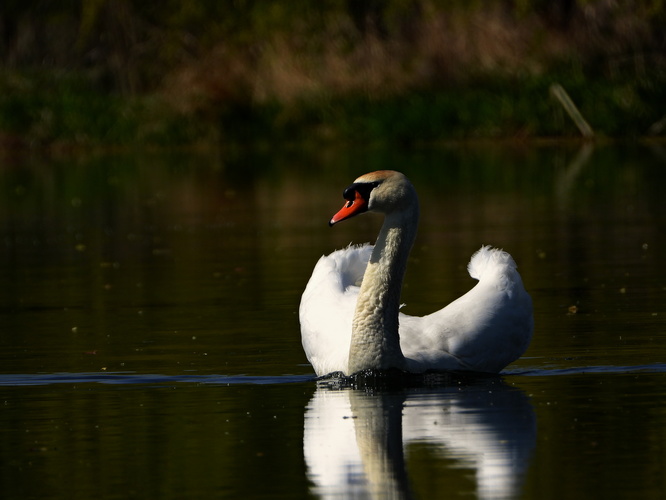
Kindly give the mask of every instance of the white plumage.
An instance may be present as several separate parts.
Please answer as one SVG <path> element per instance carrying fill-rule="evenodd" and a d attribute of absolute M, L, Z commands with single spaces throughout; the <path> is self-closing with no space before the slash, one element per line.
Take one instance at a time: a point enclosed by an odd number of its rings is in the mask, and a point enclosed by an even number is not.
<path fill-rule="evenodd" d="M 471 290 L 442 309 L 421 318 L 399 313 L 400 293 L 407 257 L 415 237 L 418 218 L 418 200 L 411 184 L 403 174 L 390 171 L 379 171 L 359 177 L 344 193 L 348 202 L 332 220 L 332 224 L 368 210 L 386 214 L 376 245 L 351 246 L 322 257 L 316 265 L 302 297 L 299 311 L 303 346 L 308 359 L 319 376 L 334 372 L 342 372 L 347 375 L 369 368 L 385 369 L 393 367 L 416 373 L 432 370 L 463 370 L 496 373 L 521 356 L 529 345 L 533 328 L 532 303 L 511 256 L 502 250 L 484 246 L 472 256 L 467 270 L 478 282 Z"/>

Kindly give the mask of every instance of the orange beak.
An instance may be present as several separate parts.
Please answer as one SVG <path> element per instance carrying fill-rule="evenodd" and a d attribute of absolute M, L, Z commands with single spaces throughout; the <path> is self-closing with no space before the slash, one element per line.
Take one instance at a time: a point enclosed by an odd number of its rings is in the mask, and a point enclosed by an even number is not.
<path fill-rule="evenodd" d="M 367 202 L 358 191 L 355 191 L 355 196 L 354 200 L 348 200 L 345 204 L 332 218 L 329 222 L 329 226 L 332 226 L 337 223 L 359 214 L 367 210 Z"/>

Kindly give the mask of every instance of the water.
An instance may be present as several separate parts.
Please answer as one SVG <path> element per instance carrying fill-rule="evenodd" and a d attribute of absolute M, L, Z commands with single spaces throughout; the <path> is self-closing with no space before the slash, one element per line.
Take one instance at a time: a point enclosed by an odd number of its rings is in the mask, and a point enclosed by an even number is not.
<path fill-rule="evenodd" d="M 321 497 L 470 498 L 663 498 L 666 494 L 666 270 L 662 264 L 666 240 L 666 205 L 663 201 L 666 155 L 661 145 L 584 148 L 571 147 L 444 147 L 412 151 L 350 148 L 118 154 L 61 157 L 3 157 L 0 175 L 0 361 L 0 490 L 5 498 L 304 498 Z M 354 389 L 317 384 L 300 346 L 297 311 L 300 294 L 318 257 L 350 242 L 372 241 L 381 221 L 368 215 L 328 228 L 327 220 L 342 204 L 341 192 L 359 173 L 382 168 L 402 169 L 413 181 L 421 197 L 422 219 L 406 277 L 403 299 L 408 314 L 425 314 L 465 292 L 473 283 L 464 270 L 468 259 L 481 244 L 493 244 L 512 252 L 534 301 L 536 332 L 528 352 L 499 377 L 441 380 L 422 387 Z"/>

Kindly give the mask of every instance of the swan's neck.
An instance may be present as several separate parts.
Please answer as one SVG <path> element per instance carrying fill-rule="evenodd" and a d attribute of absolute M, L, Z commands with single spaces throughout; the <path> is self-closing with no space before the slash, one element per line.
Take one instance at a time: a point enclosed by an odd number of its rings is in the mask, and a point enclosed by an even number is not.
<path fill-rule="evenodd" d="M 400 305 L 400 295 L 408 257 L 415 238 L 419 212 L 417 201 L 406 210 L 387 214 L 364 275 L 352 324 L 352 337 L 349 356 L 348 375 L 367 369 L 404 368 L 405 360 L 400 346 L 398 318 Z"/>

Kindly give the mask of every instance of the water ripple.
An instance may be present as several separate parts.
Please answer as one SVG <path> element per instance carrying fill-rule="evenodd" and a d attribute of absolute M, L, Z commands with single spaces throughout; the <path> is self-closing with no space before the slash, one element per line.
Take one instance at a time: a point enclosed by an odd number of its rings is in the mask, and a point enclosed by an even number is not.
<path fill-rule="evenodd" d="M 253 376 L 245 375 L 205 375 L 187 374 L 175 375 L 153 374 L 142 374 L 130 372 L 86 372 L 76 373 L 64 372 L 62 373 L 9 374 L 0 374 L 0 386 L 38 386 L 58 384 L 91 384 L 128 385 L 143 385 L 164 386 L 180 384 L 192 384 L 225 386 L 245 384 L 262 385 L 294 383 L 305 383 L 317 380 L 314 375 Z M 622 366 L 605 365 L 601 366 L 584 366 L 564 368 L 534 368 L 507 370 L 503 371 L 501 375 L 508 376 L 561 376 L 591 373 L 596 374 L 657 373 L 666 373 L 666 363 L 655 363 L 644 365 Z"/>
<path fill-rule="evenodd" d="M 666 363 L 652 363 L 654 364 L 623 366 L 604 365 L 596 366 L 583 366 L 564 368 L 541 368 L 527 369 L 505 370 L 502 374 L 507 375 L 536 376 L 547 376 L 570 375 L 590 373 L 599 374 L 613 374 L 636 373 L 646 372 L 657 373 L 662 373 L 666 372 Z"/>
<path fill-rule="evenodd" d="M 9 374 L 0 374 L 0 386 L 36 386 L 58 384 L 88 384 L 92 383 L 128 385 L 132 384 L 155 385 L 159 386 L 185 383 L 192 384 L 223 385 L 254 384 L 258 385 L 308 382 L 314 380 L 314 376 L 310 375 L 255 376 L 237 375 L 232 376 L 216 375 L 180 375 L 142 374 L 127 372 L 95 373 L 97 372 L 67 373 Z"/>

